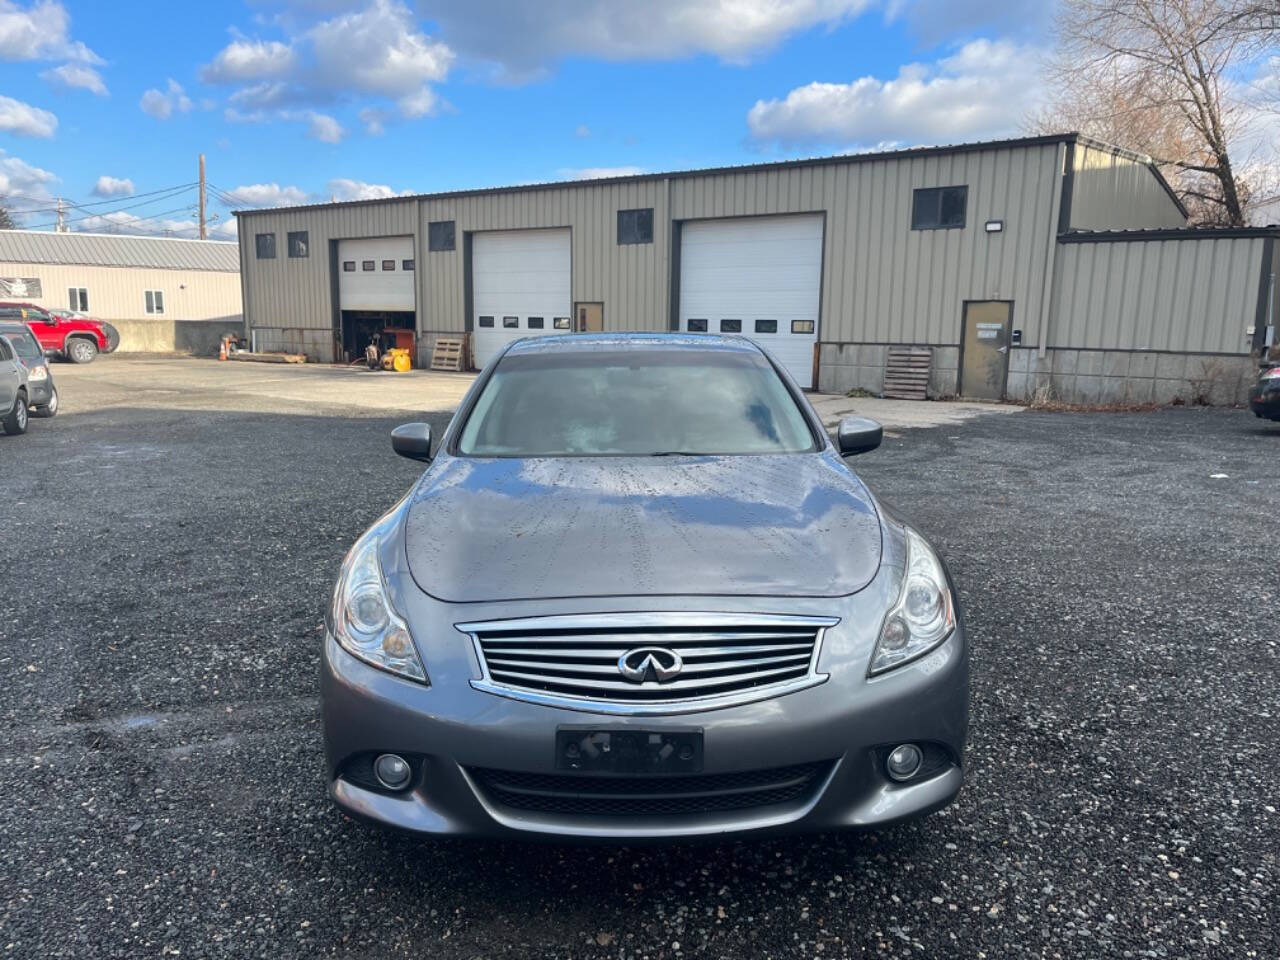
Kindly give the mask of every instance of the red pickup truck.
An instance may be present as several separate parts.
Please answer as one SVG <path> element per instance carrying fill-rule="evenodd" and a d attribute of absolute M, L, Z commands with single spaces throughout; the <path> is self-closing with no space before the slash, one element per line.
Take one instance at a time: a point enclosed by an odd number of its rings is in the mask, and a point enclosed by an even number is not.
<path fill-rule="evenodd" d="M 0 320 L 16 320 L 28 325 L 46 354 L 60 356 L 75 363 L 89 363 L 100 353 L 111 353 L 119 346 L 119 334 L 111 324 L 74 314 L 68 311 L 52 310 L 25 302 L 0 302 Z"/>

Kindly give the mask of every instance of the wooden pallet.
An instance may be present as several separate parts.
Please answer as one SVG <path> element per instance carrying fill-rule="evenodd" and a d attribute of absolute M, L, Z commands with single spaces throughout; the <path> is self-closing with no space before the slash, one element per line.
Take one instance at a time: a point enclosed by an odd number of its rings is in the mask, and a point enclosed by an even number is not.
<path fill-rule="evenodd" d="M 890 347 L 887 355 L 882 393 L 884 397 L 913 400 L 927 400 L 931 372 L 932 350 L 927 347 Z"/>
<path fill-rule="evenodd" d="M 465 358 L 465 336 L 439 336 L 436 341 L 433 350 L 429 369 L 442 371 L 461 372 Z"/>

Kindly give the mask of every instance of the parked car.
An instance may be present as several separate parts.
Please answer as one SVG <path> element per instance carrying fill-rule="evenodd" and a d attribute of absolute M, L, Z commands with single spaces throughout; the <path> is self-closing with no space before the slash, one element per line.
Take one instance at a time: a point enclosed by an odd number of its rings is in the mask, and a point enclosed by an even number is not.
<path fill-rule="evenodd" d="M 27 369 L 29 412 L 31 416 L 49 418 L 56 416 L 59 406 L 59 396 L 48 361 L 33 332 L 27 325 L 10 322 L 0 321 L 0 335 L 6 336 L 17 355 L 18 362 Z"/>
<path fill-rule="evenodd" d="M 353 545 L 342 566 L 326 621 L 321 688 L 330 796 L 342 810 L 371 821 L 428 834 L 640 838 L 875 827 L 938 810 L 961 789 L 968 710 L 968 653 L 957 597 L 945 565 L 923 536 L 877 500 L 843 459 L 880 445 L 881 425 L 858 417 L 842 421 L 833 444 L 811 406 L 777 361 L 748 339 L 707 335 L 603 334 L 516 340 L 478 378 L 434 451 L 428 424 L 404 424 L 391 433 L 395 452 L 430 465 L 415 486 Z"/>
<path fill-rule="evenodd" d="M 1280 421 L 1280 365 L 1271 364 L 1261 370 L 1257 381 L 1249 394 L 1249 406 L 1257 417 Z"/>
<path fill-rule="evenodd" d="M 111 353 L 119 346 L 119 336 L 114 326 L 105 322 L 71 315 L 71 311 L 49 310 L 31 303 L 15 302 L 0 302 L 0 321 L 15 321 L 29 325 L 46 354 L 61 357 L 75 363 L 89 363 L 100 353 Z"/>
<path fill-rule="evenodd" d="M 15 348 L 5 335 L 0 334 L 0 427 L 6 435 L 24 434 L 28 426 L 28 401 L 27 368 L 19 362 Z"/>

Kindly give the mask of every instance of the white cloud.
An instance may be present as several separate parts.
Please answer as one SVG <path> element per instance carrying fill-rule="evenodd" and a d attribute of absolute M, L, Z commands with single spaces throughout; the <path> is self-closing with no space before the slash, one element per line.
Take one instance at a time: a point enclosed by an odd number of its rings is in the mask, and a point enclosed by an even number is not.
<path fill-rule="evenodd" d="M 580 124 L 575 130 L 575 136 L 579 138 L 589 138 L 591 135 L 591 129 L 585 124 Z"/>
<path fill-rule="evenodd" d="M 640 175 L 648 171 L 643 167 L 631 165 L 608 167 L 562 168 L 557 173 L 562 177 L 569 179 L 600 179 Z"/>
<path fill-rule="evenodd" d="M 0 132 L 7 132 L 17 135 L 44 138 L 52 137 L 58 125 L 57 117 L 53 113 L 9 97 L 0 95 Z"/>
<path fill-rule="evenodd" d="M 501 78 L 518 81 L 536 77 L 547 65 L 564 56 L 582 55 L 612 60 L 663 60 L 706 54 L 739 64 L 777 45 L 789 35 L 818 26 L 833 27 L 854 18 L 872 5 L 873 0 L 651 0 L 640 2 L 583 3 L 579 0 L 429 0 L 420 0 L 419 6 L 459 51 L 498 65 Z"/>
<path fill-rule="evenodd" d="M 1040 56 L 1034 48 L 1009 42 L 980 39 L 970 42 L 954 54 L 931 64 L 911 64 L 901 67 L 896 78 L 884 81 L 868 75 L 848 83 L 815 82 L 794 89 L 783 99 L 759 100 L 748 112 L 747 121 L 753 139 L 790 144 L 809 143 L 852 145 L 894 142 L 914 144 L 943 143 L 1010 134 L 1041 94 Z"/>
<path fill-rule="evenodd" d="M 381 199 L 410 194 L 410 190 L 397 191 L 386 185 L 374 184 L 346 178 L 337 178 L 329 181 L 327 185 L 329 195 L 333 200 L 342 201 L 374 199 Z"/>
<path fill-rule="evenodd" d="M 346 132 L 336 119 L 331 116 L 313 111 L 309 116 L 308 137 L 322 142 L 335 144 L 341 141 Z"/>
<path fill-rule="evenodd" d="M 290 45 L 277 41 L 237 39 L 220 51 L 212 62 L 201 68 L 200 77 L 203 82 L 213 84 L 237 83 L 287 75 L 296 65 L 298 57 Z"/>
<path fill-rule="evenodd" d="M 885 18 L 889 23 L 904 22 L 923 47 L 931 47 L 978 33 L 998 35 L 1002 37 L 1027 39 L 1043 36 L 1051 23 L 1055 9 L 1054 2 L 1029 2 L 1025 0 L 891 0 L 886 6 Z"/>
<path fill-rule="evenodd" d="M 11 0 L 0 0 L 0 60 L 15 61 L 50 60 L 71 60 L 93 64 L 102 64 L 102 59 L 81 42 L 71 40 L 69 36 L 70 17 L 63 5 L 55 0 L 35 0 L 27 8 Z"/>
<path fill-rule="evenodd" d="M 226 192 L 227 196 L 237 204 L 247 207 L 271 207 L 296 205 L 306 203 L 309 195 L 297 186 L 282 186 L 275 182 L 269 183 L 242 185 Z"/>
<path fill-rule="evenodd" d="M 99 72 L 92 67 L 84 64 L 69 63 L 40 73 L 41 77 L 52 86 L 65 89 L 83 89 L 100 96 L 108 96 L 108 90 Z"/>
<path fill-rule="evenodd" d="M 0 194 L 5 197 L 4 204 L 17 221 L 21 222 L 37 218 L 44 219 L 45 213 L 26 215 L 22 211 L 49 206 L 53 198 L 49 188 L 59 180 L 52 172 L 34 166 L 0 149 Z"/>
<path fill-rule="evenodd" d="M 200 71 L 204 81 L 238 87 L 229 98 L 232 104 L 247 111 L 281 108 L 297 105 L 320 106 L 351 99 L 379 98 L 393 102 L 405 118 L 418 118 L 435 112 L 440 104 L 432 86 L 446 79 L 455 57 L 449 46 L 422 33 L 412 11 L 398 0 L 372 0 L 365 8 L 318 21 L 285 42 L 237 38 Z M 381 130 L 382 121 L 371 125 Z"/>
<path fill-rule="evenodd" d="M 140 108 L 146 113 L 160 120 L 169 119 L 175 111 L 181 113 L 189 112 L 194 107 L 182 86 L 170 77 L 164 91 L 153 88 L 145 91 L 140 101 Z"/>
<path fill-rule="evenodd" d="M 128 178 L 118 178 L 104 174 L 98 178 L 92 191 L 94 195 L 101 197 L 125 197 L 134 195 L 135 189 L 133 181 Z"/>
<path fill-rule="evenodd" d="M 368 134 L 372 136 L 379 136 L 385 133 L 385 127 L 388 119 L 385 112 L 376 108 L 369 107 L 362 109 L 359 113 L 358 118 Z"/>

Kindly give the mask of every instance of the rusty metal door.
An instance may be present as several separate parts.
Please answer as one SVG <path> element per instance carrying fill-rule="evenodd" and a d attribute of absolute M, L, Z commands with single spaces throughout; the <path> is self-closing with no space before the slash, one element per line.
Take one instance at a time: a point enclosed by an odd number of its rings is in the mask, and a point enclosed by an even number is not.
<path fill-rule="evenodd" d="M 1003 398 L 1007 376 L 1012 306 L 1009 301 L 966 302 L 964 314 L 964 337 L 962 345 L 959 392 L 964 397 L 998 400 Z"/>

